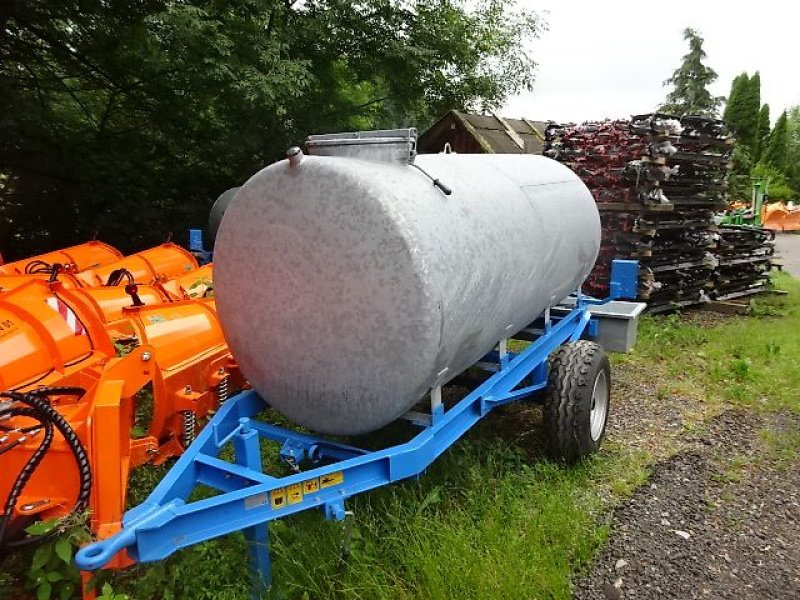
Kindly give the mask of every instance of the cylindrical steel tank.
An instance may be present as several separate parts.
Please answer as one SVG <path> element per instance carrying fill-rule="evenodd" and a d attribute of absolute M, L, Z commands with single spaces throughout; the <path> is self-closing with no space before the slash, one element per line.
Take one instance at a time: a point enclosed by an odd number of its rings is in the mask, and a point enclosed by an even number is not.
<path fill-rule="evenodd" d="M 208 231 L 212 247 L 213 248 L 215 244 L 216 237 L 222 218 L 230 203 L 239 189 L 239 187 L 235 187 L 227 190 L 220 195 L 214 203 L 210 211 L 209 220 Z"/>
<path fill-rule="evenodd" d="M 440 155 L 419 155 L 413 165 L 324 156 L 296 157 L 268 166 L 245 183 L 226 212 L 218 234 L 215 251 L 215 281 L 219 316 L 233 353 L 253 387 L 279 412 L 309 429 L 332 434 L 358 434 L 377 429 L 402 415 L 432 388 L 446 382 L 484 356 L 500 340 L 524 328 L 550 306 L 559 302 L 582 283 L 595 262 L 601 238 L 597 208 L 587 188 L 567 167 L 547 158 L 529 155 Z M 449 196 L 431 183 L 435 178 L 453 190 Z"/>

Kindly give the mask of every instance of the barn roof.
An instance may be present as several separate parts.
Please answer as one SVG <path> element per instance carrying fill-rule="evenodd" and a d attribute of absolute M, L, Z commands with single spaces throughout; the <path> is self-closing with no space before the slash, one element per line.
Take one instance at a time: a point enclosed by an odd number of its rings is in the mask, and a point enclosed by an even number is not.
<path fill-rule="evenodd" d="M 441 119 L 421 135 L 418 142 L 419 151 L 423 153 L 441 152 L 446 142 L 454 151 L 462 153 L 516 153 L 543 154 L 545 122 L 522 119 L 503 118 L 495 114 L 472 114 L 453 110 L 444 115 Z"/>

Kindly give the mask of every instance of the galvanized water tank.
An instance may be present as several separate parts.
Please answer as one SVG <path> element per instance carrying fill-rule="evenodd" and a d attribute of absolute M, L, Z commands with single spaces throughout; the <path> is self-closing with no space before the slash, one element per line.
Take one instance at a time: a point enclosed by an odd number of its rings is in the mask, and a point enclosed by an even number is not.
<path fill-rule="evenodd" d="M 208 231 L 212 249 L 215 244 L 216 237 L 222 218 L 230 203 L 239 189 L 239 187 L 235 187 L 227 190 L 220 195 L 210 209 Z"/>
<path fill-rule="evenodd" d="M 357 434 L 372 431 L 401 416 L 433 387 L 445 383 L 490 351 L 499 340 L 514 334 L 578 287 L 591 270 L 599 250 L 600 224 L 596 206 L 587 188 L 567 167 L 547 158 L 528 155 L 440 155 L 419 155 L 412 164 L 326 156 L 296 156 L 265 168 L 245 183 L 226 212 L 217 237 L 215 252 L 215 282 L 218 312 L 229 344 L 250 383 L 274 408 L 300 425 L 329 434 Z M 431 182 L 436 178 L 453 191 L 449 196 Z"/>

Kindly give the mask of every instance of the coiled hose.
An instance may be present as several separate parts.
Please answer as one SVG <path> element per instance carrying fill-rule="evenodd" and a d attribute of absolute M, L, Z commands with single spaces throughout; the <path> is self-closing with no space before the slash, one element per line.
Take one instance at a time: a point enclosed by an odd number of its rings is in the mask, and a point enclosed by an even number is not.
<path fill-rule="evenodd" d="M 42 441 L 23 467 L 13 484 L 5 503 L 3 513 L 0 517 L 0 555 L 20 547 L 39 543 L 47 539 L 55 532 L 42 536 L 28 536 L 15 540 L 6 540 L 6 533 L 20 495 L 38 467 L 52 444 L 54 429 L 59 431 L 73 454 L 79 473 L 79 492 L 70 514 L 81 514 L 88 506 L 90 496 L 92 479 L 88 455 L 77 435 L 68 422 L 50 403 L 49 397 L 55 395 L 82 397 L 85 393 L 84 388 L 72 387 L 50 387 L 27 392 L 0 392 L 0 398 L 10 401 L 0 405 L 0 419 L 17 416 L 29 417 L 39 421 L 44 432 Z M 39 428 L 28 427 L 24 430 L 29 433 Z"/>

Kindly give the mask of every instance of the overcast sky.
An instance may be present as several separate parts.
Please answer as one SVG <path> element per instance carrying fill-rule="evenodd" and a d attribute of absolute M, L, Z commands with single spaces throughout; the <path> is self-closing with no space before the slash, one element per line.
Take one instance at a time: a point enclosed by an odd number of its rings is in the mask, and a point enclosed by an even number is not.
<path fill-rule="evenodd" d="M 687 25 L 697 29 L 705 40 L 706 63 L 718 72 L 720 78 L 712 88 L 713 94 L 727 96 L 732 79 L 744 70 L 752 73 L 760 69 L 762 101 L 770 103 L 773 122 L 782 109 L 800 103 L 800 3 L 795 0 L 760 0 L 756 2 L 709 0 L 672 0 L 666 3 L 651 3 L 633 0 L 519 0 L 520 5 L 544 12 L 549 28 L 532 45 L 532 56 L 539 63 L 534 91 L 510 98 L 499 114 L 508 117 L 524 117 L 537 120 L 576 121 L 628 116 L 653 110 L 664 98 L 667 90 L 661 85 L 679 64 L 688 47 L 681 34 Z"/>

